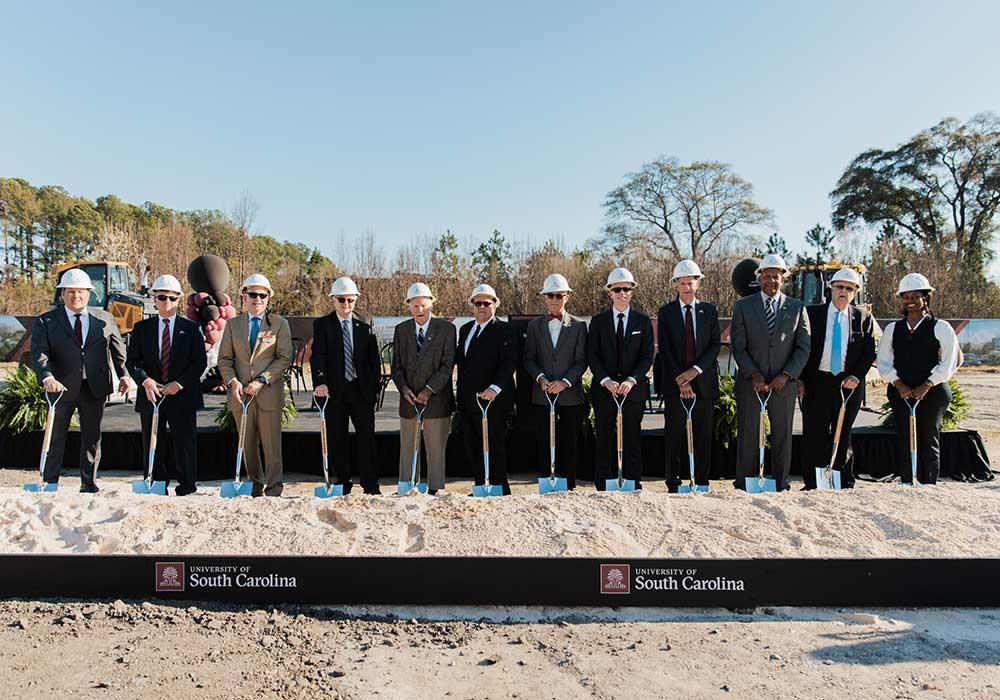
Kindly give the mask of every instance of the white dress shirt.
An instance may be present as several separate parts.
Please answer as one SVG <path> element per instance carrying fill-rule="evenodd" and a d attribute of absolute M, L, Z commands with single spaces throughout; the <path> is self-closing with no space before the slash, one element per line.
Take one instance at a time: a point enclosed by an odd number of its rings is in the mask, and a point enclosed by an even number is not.
<path fill-rule="evenodd" d="M 553 349 L 556 347 L 561 330 L 566 320 L 566 313 L 564 310 L 562 317 L 558 319 L 552 319 L 547 322 L 547 326 Z M 565 377 L 560 380 L 565 383 L 570 388 L 572 385 Z M 536 382 L 545 375 L 541 372 L 536 378 Z"/>
<path fill-rule="evenodd" d="M 486 322 L 482 324 L 476 324 L 470 331 L 464 345 L 463 354 L 467 355 L 472 339 L 477 332 L 482 333 L 488 325 L 495 320 L 495 316 L 492 317 Z M 502 392 L 502 388 L 492 383 L 488 388 L 493 390 L 498 395 Z"/>
<path fill-rule="evenodd" d="M 938 364 L 933 368 L 927 381 L 935 385 L 946 382 L 952 378 L 958 369 L 959 347 L 956 334 L 950 324 L 941 320 L 935 320 L 934 334 L 940 345 Z M 905 319 L 888 324 L 883 333 L 879 346 L 877 358 L 877 367 L 882 379 L 890 384 L 900 379 L 894 367 L 894 353 L 892 342 L 895 325 L 899 323 L 908 323 Z M 914 331 L 930 316 L 925 316 L 910 332 Z"/>
<path fill-rule="evenodd" d="M 86 306 L 80 313 L 80 317 L 82 333 L 82 342 L 85 346 L 89 330 L 89 321 L 90 317 Z M 75 329 L 76 316 L 76 312 L 71 311 L 70 308 L 63 306 L 67 314 L 71 329 Z M 87 379 L 85 363 L 83 364 L 82 371 L 82 377 L 85 381 Z"/>
<path fill-rule="evenodd" d="M 621 320 L 623 325 L 623 333 L 627 335 L 628 321 L 630 310 L 630 306 L 627 306 L 624 310 L 620 311 L 612 306 L 612 329 L 615 335 L 617 332 L 619 315 L 623 316 Z M 606 378 L 600 382 L 603 387 L 607 382 L 612 381 L 609 377 L 605 377 Z M 633 383 L 637 383 L 635 379 L 631 377 L 628 377 Z"/>
<path fill-rule="evenodd" d="M 433 316 L 429 314 L 427 321 L 423 324 L 417 324 L 415 320 L 415 337 L 419 337 L 420 330 L 423 330 L 425 341 L 426 341 L 429 330 L 429 325 L 430 321 Z"/>
<path fill-rule="evenodd" d="M 846 368 L 847 347 L 850 336 L 852 308 L 849 304 L 843 311 L 838 310 L 833 303 L 828 303 L 828 310 L 824 343 L 820 362 L 818 367 L 820 371 L 831 372 L 832 346 L 833 330 L 838 314 L 841 331 L 840 368 L 843 372 Z"/>
<path fill-rule="evenodd" d="M 695 338 L 697 338 L 697 322 L 696 309 L 698 302 L 696 297 L 690 304 L 691 308 L 692 326 Z M 678 302 L 680 305 L 681 320 L 686 332 L 686 315 L 687 311 L 685 308 L 686 304 L 678 298 Z M 697 364 L 693 364 L 692 368 L 696 370 L 700 376 L 704 371 Z"/>

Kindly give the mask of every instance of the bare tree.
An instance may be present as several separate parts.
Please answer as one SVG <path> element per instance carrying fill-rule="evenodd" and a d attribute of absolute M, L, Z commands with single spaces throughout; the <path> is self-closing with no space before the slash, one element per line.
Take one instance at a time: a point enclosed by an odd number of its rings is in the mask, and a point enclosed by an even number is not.
<path fill-rule="evenodd" d="M 256 225 L 256 220 L 260 209 L 259 204 L 249 191 L 243 190 L 236 202 L 231 213 L 231 221 L 238 233 L 234 251 L 237 268 L 236 275 L 239 279 L 243 279 L 246 275 L 250 266 L 252 254 L 252 246 L 251 237 L 260 232 Z"/>

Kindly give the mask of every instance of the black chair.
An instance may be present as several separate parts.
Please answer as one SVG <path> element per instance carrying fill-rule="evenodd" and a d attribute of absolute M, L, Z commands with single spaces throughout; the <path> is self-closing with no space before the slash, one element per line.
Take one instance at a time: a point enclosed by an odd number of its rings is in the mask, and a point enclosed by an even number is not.
<path fill-rule="evenodd" d="M 286 370 L 284 374 L 285 383 L 288 388 L 290 394 L 293 396 L 300 386 L 302 391 L 306 391 L 306 383 L 304 377 L 304 359 L 306 342 L 303 338 L 292 337 L 293 357 L 290 365 Z M 293 389 L 292 383 L 293 377 L 295 381 L 295 389 Z"/>
<path fill-rule="evenodd" d="M 379 394 L 376 406 L 376 410 L 380 410 L 383 404 L 386 387 L 391 380 L 391 372 L 393 356 L 393 342 L 388 342 L 380 349 L 380 355 L 382 368 L 381 372 Z"/>

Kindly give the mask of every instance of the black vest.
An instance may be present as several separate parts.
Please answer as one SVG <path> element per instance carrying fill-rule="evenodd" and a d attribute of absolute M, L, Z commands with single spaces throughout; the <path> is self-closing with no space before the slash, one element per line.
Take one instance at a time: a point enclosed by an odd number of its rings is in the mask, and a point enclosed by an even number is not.
<path fill-rule="evenodd" d="M 937 321 L 933 316 L 928 316 L 911 334 L 906 319 L 898 320 L 894 327 L 892 342 L 894 357 L 893 365 L 901 381 L 909 387 L 916 387 L 927 381 L 933 368 L 939 363 L 940 344 L 935 335 L 935 328 Z"/>

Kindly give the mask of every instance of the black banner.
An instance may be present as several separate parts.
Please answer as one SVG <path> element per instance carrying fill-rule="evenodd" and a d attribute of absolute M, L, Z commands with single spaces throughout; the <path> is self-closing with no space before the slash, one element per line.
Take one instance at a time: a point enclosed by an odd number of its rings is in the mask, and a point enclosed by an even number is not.
<path fill-rule="evenodd" d="M 957 606 L 1000 607 L 1000 559 L 627 559 L 418 557 L 312 557 L 1 555 L 0 560 L 0 597 L 126 598 L 255 603 L 590 606 L 743 607 L 774 606 Z"/>

